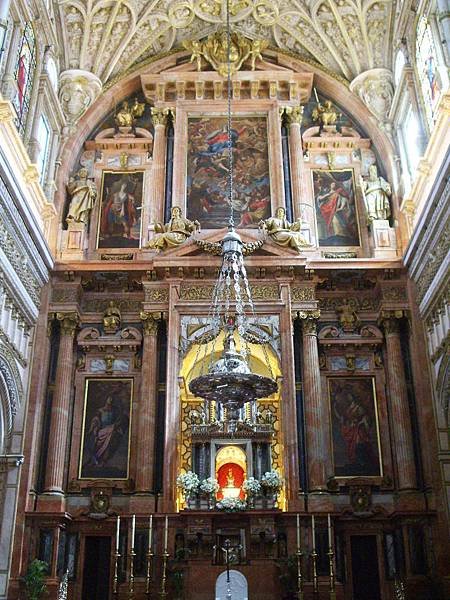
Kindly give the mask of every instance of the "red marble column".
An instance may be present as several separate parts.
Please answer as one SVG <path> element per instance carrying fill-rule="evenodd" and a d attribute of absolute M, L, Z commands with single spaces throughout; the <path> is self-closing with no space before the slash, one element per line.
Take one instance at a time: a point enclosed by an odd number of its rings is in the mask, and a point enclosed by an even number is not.
<path fill-rule="evenodd" d="M 57 313 L 56 318 L 61 322 L 61 333 L 58 357 L 58 362 L 52 408 L 50 431 L 48 446 L 47 466 L 45 482 L 45 491 L 56 494 L 63 494 L 64 468 L 68 429 L 68 423 L 71 393 L 73 386 L 72 378 L 74 355 L 74 337 L 79 319 L 78 314 L 74 312 L 68 313 Z"/>
<path fill-rule="evenodd" d="M 169 109 L 152 108 L 152 120 L 154 127 L 153 159 L 152 176 L 152 183 L 150 189 L 150 194 L 149 205 L 152 212 L 150 215 L 150 221 L 163 221 L 164 217 L 165 179 L 166 157 L 166 131 L 167 121 L 169 113 Z"/>
<path fill-rule="evenodd" d="M 289 148 L 291 179 L 292 199 L 295 219 L 299 218 L 305 223 L 309 225 L 311 233 L 314 231 L 314 225 L 315 213 L 305 181 L 305 173 L 301 132 L 301 127 L 303 115 L 303 106 L 285 108 L 285 114 L 286 122 L 289 127 Z"/>
<path fill-rule="evenodd" d="M 316 320 L 319 315 L 299 312 L 302 321 L 303 343 L 303 380 L 306 432 L 307 459 L 310 491 L 317 491 L 326 489 L 326 458 L 328 446 L 325 442 L 325 437 L 324 433 L 327 421 L 325 401 L 322 396 Z"/>
<path fill-rule="evenodd" d="M 153 487 L 154 454 L 156 403 L 157 369 L 157 333 L 158 329 L 157 322 L 150 312 L 141 311 L 140 317 L 143 322 L 144 337 L 143 341 L 141 389 L 139 412 L 137 456 L 136 490 L 142 492 L 149 492 Z"/>
<path fill-rule="evenodd" d="M 391 425 L 395 442 L 394 453 L 397 465 L 398 489 L 414 489 L 416 485 L 416 475 L 412 437 L 412 433 L 407 391 L 398 321 L 395 317 L 386 317 L 382 322 L 385 331 L 386 347 L 386 357 L 389 391 L 389 400 L 388 404 L 391 414 Z"/>

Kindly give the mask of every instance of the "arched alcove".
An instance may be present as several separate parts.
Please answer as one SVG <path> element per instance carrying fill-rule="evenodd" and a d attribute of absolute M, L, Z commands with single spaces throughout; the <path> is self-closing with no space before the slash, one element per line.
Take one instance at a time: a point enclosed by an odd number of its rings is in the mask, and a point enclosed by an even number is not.
<path fill-rule="evenodd" d="M 227 593 L 231 590 L 233 600 L 248 600 L 248 585 L 246 577 L 240 572 L 236 570 L 229 570 L 229 582 L 227 582 L 227 572 L 225 571 L 219 575 L 216 581 L 215 600 L 227 600 Z"/>

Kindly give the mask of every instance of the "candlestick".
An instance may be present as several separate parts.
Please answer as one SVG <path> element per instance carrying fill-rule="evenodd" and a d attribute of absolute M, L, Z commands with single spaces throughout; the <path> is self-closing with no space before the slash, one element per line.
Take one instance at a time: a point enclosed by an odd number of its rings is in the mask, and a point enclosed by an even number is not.
<path fill-rule="evenodd" d="M 134 598 L 134 559 L 136 555 L 134 551 L 134 547 L 132 547 L 130 554 L 129 586 L 128 595 L 130 599 Z M 134 541 L 133 537 L 131 541 Z"/>
<path fill-rule="evenodd" d="M 152 547 L 153 526 L 152 523 L 153 519 L 153 515 L 150 515 L 149 520 L 148 542 L 148 550 L 151 551 Z"/>
<path fill-rule="evenodd" d="M 169 555 L 166 550 L 165 552 L 164 550 L 163 557 L 163 567 L 161 583 L 161 590 L 159 594 L 159 595 L 162 599 L 167 598 L 166 586 L 167 574 L 167 563 Z M 166 518 L 166 524 L 167 522 L 167 516 Z"/>
<path fill-rule="evenodd" d="M 304 600 L 303 584 L 302 565 L 302 556 L 303 554 L 299 546 L 296 553 L 297 557 L 297 596 L 298 600 Z"/>
<path fill-rule="evenodd" d="M 119 550 L 120 542 L 120 516 L 117 516 L 116 531 L 116 552 L 120 551 Z"/>
<path fill-rule="evenodd" d="M 300 550 L 301 545 L 300 532 L 300 515 L 298 514 L 296 515 L 297 531 L 297 551 Z"/>
<path fill-rule="evenodd" d="M 328 513 L 327 517 L 328 521 L 328 544 L 329 548 L 332 548 L 332 538 L 331 521 L 331 517 L 329 513 Z"/>
<path fill-rule="evenodd" d="M 316 551 L 315 538 L 315 517 L 316 516 L 312 515 L 312 551 L 311 555 L 312 559 L 313 575 L 313 591 L 314 597 L 318 597 L 319 590 L 318 587 L 317 561 L 318 555 Z"/>
<path fill-rule="evenodd" d="M 329 594 L 330 600 L 336 600 L 335 580 L 334 567 L 334 559 L 333 561 L 334 553 L 332 547 L 330 547 L 328 553 L 329 561 L 330 583 L 330 587 Z"/>
<path fill-rule="evenodd" d="M 113 589 L 113 594 L 117 599 L 118 591 L 118 565 L 120 556 L 121 556 L 118 550 L 118 548 L 116 548 L 116 550 L 114 554 L 114 568 Z"/>
<path fill-rule="evenodd" d="M 135 540 L 135 516 L 133 513 L 132 518 L 131 537 L 131 550 L 134 550 Z"/>
<path fill-rule="evenodd" d="M 165 520 L 164 539 L 164 550 L 165 554 L 167 552 L 168 538 L 168 517 L 166 514 Z"/>

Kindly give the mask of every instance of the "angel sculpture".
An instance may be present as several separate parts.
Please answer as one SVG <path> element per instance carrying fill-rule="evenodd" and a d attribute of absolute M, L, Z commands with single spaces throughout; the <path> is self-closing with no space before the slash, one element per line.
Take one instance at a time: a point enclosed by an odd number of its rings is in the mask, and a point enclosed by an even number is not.
<path fill-rule="evenodd" d="M 155 223 L 155 231 L 158 235 L 153 238 L 148 244 L 148 248 L 160 251 L 173 247 L 177 247 L 187 240 L 192 234 L 200 229 L 200 223 L 197 221 L 192 221 L 182 217 L 181 209 L 178 207 L 173 207 L 171 213 L 171 219 L 165 226 L 160 223 Z"/>
<path fill-rule="evenodd" d="M 115 116 L 115 122 L 118 127 L 134 127 L 137 119 L 143 115 L 145 108 L 145 103 L 140 103 L 136 97 L 132 106 L 130 106 L 127 100 L 124 101 L 120 109 Z"/>

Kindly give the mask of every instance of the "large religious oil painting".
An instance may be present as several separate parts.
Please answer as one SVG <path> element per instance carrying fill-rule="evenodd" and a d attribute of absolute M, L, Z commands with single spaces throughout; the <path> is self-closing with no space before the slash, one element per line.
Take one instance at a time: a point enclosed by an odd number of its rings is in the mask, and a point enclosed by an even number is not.
<path fill-rule="evenodd" d="M 110 249 L 131 248 L 138 248 L 140 244 L 142 199 L 143 195 L 143 171 L 133 172 L 104 171 L 102 175 L 101 198 L 97 247 Z"/>
<path fill-rule="evenodd" d="M 336 477 L 360 477 L 381 476 L 382 472 L 376 399 L 374 380 L 372 377 L 333 377 L 328 379 L 328 386 L 331 420 L 334 472 Z"/>
<path fill-rule="evenodd" d="M 226 227 L 230 212 L 230 203 L 227 190 L 229 167 L 229 157 L 226 116 L 205 116 L 188 118 L 187 181 L 187 218 L 200 221 L 203 229 L 212 229 Z M 271 212 L 270 201 L 270 176 L 267 137 L 267 118 L 263 116 L 240 116 L 232 118 L 231 139 L 233 151 L 234 196 L 232 201 L 234 222 L 239 227 L 256 227 L 261 220 L 269 217 Z"/>
<path fill-rule="evenodd" d="M 360 242 L 358 229 L 353 170 L 313 170 L 313 183 L 319 242 L 319 246 L 359 246 Z"/>
<path fill-rule="evenodd" d="M 93 379 L 86 379 L 82 434 L 82 442 L 80 456 L 79 475 L 80 479 L 128 479 L 131 414 L 133 387 L 133 380 L 116 378 L 102 379 Z"/>

